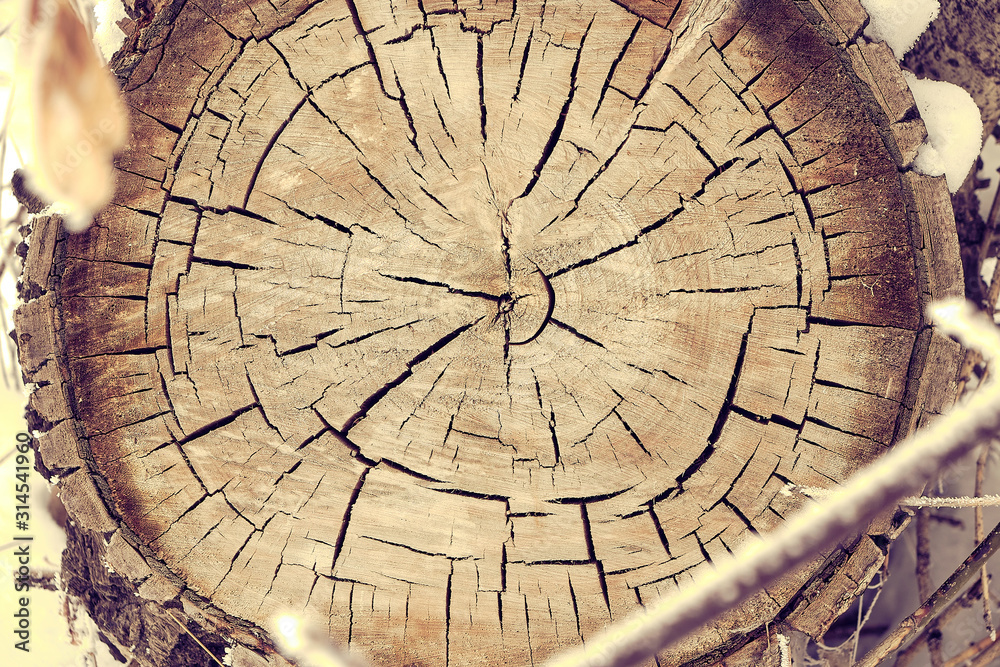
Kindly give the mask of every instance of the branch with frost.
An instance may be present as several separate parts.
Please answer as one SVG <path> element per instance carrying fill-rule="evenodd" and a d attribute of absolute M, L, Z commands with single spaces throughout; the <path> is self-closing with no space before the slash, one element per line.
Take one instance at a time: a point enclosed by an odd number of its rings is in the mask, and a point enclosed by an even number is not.
<path fill-rule="evenodd" d="M 947 497 L 927 496 L 918 495 L 905 497 L 899 500 L 899 505 L 905 507 L 923 508 L 927 507 L 934 508 L 962 508 L 991 507 L 1000 506 L 1000 495 L 994 495 Z M 795 493 L 812 499 L 819 500 L 827 497 L 834 492 L 825 488 L 803 486 L 788 484 L 781 489 L 782 493 L 790 494 Z"/>
<path fill-rule="evenodd" d="M 911 507 L 957 508 L 1000 506 L 1000 495 L 985 495 L 987 496 L 967 497 L 954 497 L 910 496 L 902 499 L 900 505 Z"/>
<path fill-rule="evenodd" d="M 584 645 L 555 657 L 545 667 L 625 667 L 642 663 L 774 581 L 868 525 L 883 508 L 890 507 L 916 491 L 945 468 L 1000 429 L 1000 385 L 992 374 L 972 399 L 915 434 L 868 467 L 856 473 L 846 483 L 819 502 L 806 507 L 766 539 L 751 544 L 735 558 L 718 564 L 718 568 L 675 594 L 662 599 L 654 605 L 615 624 Z M 1000 357 L 1000 329 L 965 301 L 952 300 L 931 305 L 928 316 L 942 334 L 955 336 L 966 346 L 978 350 L 992 364 Z"/>

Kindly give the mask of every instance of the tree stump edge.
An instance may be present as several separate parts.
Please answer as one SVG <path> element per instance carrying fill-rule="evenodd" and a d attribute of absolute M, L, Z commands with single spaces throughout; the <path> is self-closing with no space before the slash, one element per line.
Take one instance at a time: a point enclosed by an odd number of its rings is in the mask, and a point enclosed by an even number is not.
<path fill-rule="evenodd" d="M 82 366 L 75 372 L 65 358 L 66 313 L 53 300 L 46 292 L 19 309 L 17 323 L 18 331 L 30 331 L 30 338 L 18 337 L 27 380 L 44 384 L 31 397 L 31 408 L 36 414 L 35 424 L 39 426 L 62 425 L 66 419 L 65 405 L 70 407 L 79 422 L 79 415 L 68 379 L 81 372 Z M 961 274 L 956 284 L 952 260 L 942 262 L 942 246 L 949 257 L 958 253 L 947 197 L 941 198 L 941 180 L 907 174 L 902 178 L 912 196 L 911 220 L 918 228 L 927 280 L 923 293 L 925 299 L 961 293 Z M 73 472 L 73 457 L 60 461 L 61 467 L 49 471 L 67 474 L 79 488 L 80 501 L 69 501 L 71 514 L 81 527 L 98 532 L 110 532 L 109 520 L 118 521 L 112 494 L 100 474 L 86 469 L 94 464 L 84 437 L 77 443 L 84 467 Z M 67 258 L 46 250 L 56 245 L 53 241 L 60 234 L 57 218 L 36 224 L 36 231 L 49 230 L 43 237 L 32 233 L 25 285 L 46 285 L 43 290 L 56 290 L 52 279 L 60 274 L 51 264 L 66 263 Z M 911 377 L 935 372 L 954 377 L 958 350 L 954 343 L 933 334 L 922 338 L 927 349 L 919 343 L 911 365 Z M 904 402 L 913 412 L 908 424 L 918 424 L 926 414 L 937 414 L 950 403 L 954 384 L 937 390 L 922 381 L 911 399 Z M 834 619 L 833 609 L 843 605 L 830 603 L 831 597 L 846 601 L 850 596 L 835 592 L 836 585 L 827 584 L 827 595 L 820 594 L 817 615 L 824 618 L 802 619 L 802 614 L 788 615 L 788 622 L 820 633 Z M 119 534 L 159 573 L 171 580 L 179 582 L 131 530 L 123 526 Z M 849 557 L 852 569 L 874 573 L 871 567 L 882 552 L 868 545 L 860 558 Z M 71 440 L 65 427 L 56 436 L 54 427 L 41 437 L 59 438 L 64 443 L 52 448 L 63 452 Z M 266 641 L 257 629 L 242 637 L 244 641 L 252 636 L 257 647 L 266 646 Z M 841 590 L 857 592 L 857 579 L 841 578 Z M 64 340 L 36 338 L 48 326 Z M 127 551 L 121 540 L 114 540 L 112 554 Z M 105 498 L 105 508 L 81 500 L 98 497 Z M 143 265 L 142 255 L 131 255 L 129 262 Z M 901 435 L 909 430 L 901 419 L 897 432 Z M 185 591 L 185 599 L 201 600 L 190 591 Z M 78 437 L 87 431 L 78 424 L 76 429 Z M 898 531 L 899 525 L 891 525 L 890 532 Z M 144 196 L 147 190 L 141 188 L 137 191 Z M 66 402 L 59 405 L 59 396 Z M 223 615 L 225 621 L 235 621 Z"/>

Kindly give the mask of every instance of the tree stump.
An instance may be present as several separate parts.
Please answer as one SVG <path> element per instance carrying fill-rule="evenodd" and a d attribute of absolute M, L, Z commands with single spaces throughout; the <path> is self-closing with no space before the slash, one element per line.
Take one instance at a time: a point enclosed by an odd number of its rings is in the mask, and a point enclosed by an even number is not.
<path fill-rule="evenodd" d="M 119 194 L 88 232 L 68 237 L 55 217 L 38 219 L 30 238 L 17 332 L 44 472 L 58 475 L 63 500 L 87 542 L 103 587 L 123 591 L 105 615 L 133 613 L 148 633 L 105 622 L 108 633 L 142 665 L 171 662 L 164 608 L 233 643 L 235 665 L 281 664 L 265 634 L 276 614 L 290 610 L 378 665 L 525 665 L 538 662 L 685 584 L 757 533 L 768 533 L 804 503 L 786 484 L 829 488 L 951 402 L 959 350 L 926 327 L 921 309 L 932 298 L 962 294 L 962 275 L 946 186 L 909 170 L 924 128 L 889 48 L 857 40 L 867 16 L 854 0 L 491 2 L 340 0 L 283 3 L 176 0 L 146 19 L 114 63 L 132 111 L 132 142 L 118 160 Z M 657 662 L 749 664 L 777 658 L 776 628 L 795 628 L 818 637 L 866 586 L 904 520 L 891 509 L 862 536 L 758 595 Z"/>

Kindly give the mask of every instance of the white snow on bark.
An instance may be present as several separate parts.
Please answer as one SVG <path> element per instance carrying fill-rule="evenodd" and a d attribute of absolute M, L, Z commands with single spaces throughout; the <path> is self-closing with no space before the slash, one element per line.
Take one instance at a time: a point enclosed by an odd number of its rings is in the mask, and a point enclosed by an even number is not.
<path fill-rule="evenodd" d="M 122 0 L 98 0 L 94 7 L 97 24 L 93 37 L 106 61 L 110 61 L 111 57 L 118 51 L 125 39 L 125 33 L 118 27 L 117 22 L 127 16 Z"/>
<path fill-rule="evenodd" d="M 919 37 L 939 14 L 940 6 L 938 0 L 860 0 L 870 17 L 870 22 L 865 31 L 865 36 L 874 41 L 885 41 L 893 51 L 897 59 L 901 59 L 915 44 Z"/>
<path fill-rule="evenodd" d="M 914 166 L 920 173 L 932 176 L 945 175 L 950 192 L 956 192 L 967 176 L 982 148 L 983 124 L 980 111 L 970 94 L 962 88 L 952 83 L 925 79 L 918 79 L 911 73 L 903 71 L 927 130 L 928 138 L 919 150 Z"/>

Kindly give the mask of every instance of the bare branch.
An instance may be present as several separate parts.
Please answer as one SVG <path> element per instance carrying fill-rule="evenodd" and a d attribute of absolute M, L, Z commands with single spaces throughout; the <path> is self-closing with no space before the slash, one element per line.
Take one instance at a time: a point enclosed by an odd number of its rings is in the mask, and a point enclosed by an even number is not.
<path fill-rule="evenodd" d="M 926 600 L 931 596 L 930 559 L 931 544 L 930 546 L 929 517 L 927 509 L 922 509 L 917 512 L 916 530 L 917 538 L 915 575 L 917 580 L 919 599 Z M 930 657 L 932 667 L 943 667 L 943 656 L 941 650 L 941 640 L 937 619 L 931 619 L 928 624 L 928 633 L 922 639 L 926 644 Z"/>
<path fill-rule="evenodd" d="M 979 573 L 979 568 L 994 554 L 1000 549 L 1000 525 L 999 523 L 963 563 L 928 600 L 906 619 L 902 621 L 896 629 L 886 637 L 861 660 L 855 667 L 874 667 L 883 659 L 897 649 L 910 637 L 923 631 Z"/>

